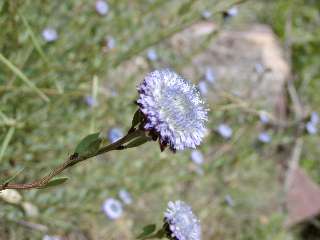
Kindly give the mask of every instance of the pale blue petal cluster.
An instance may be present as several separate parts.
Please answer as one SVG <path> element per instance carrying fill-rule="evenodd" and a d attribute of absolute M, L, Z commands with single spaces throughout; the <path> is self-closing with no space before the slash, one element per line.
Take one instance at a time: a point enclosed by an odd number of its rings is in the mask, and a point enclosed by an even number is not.
<path fill-rule="evenodd" d="M 231 137 L 233 133 L 233 131 L 230 126 L 224 123 L 223 123 L 219 125 L 217 130 L 220 135 L 224 138 L 227 139 L 231 138 Z"/>
<path fill-rule="evenodd" d="M 125 189 L 121 189 L 118 193 L 119 198 L 121 199 L 124 204 L 128 205 L 132 204 L 133 200 L 131 194 Z"/>
<path fill-rule="evenodd" d="M 259 114 L 259 117 L 262 124 L 268 124 L 270 120 L 266 112 L 261 111 Z"/>
<path fill-rule="evenodd" d="M 267 143 L 271 142 L 272 139 L 270 134 L 267 132 L 261 132 L 258 137 L 258 140 L 262 143 Z"/>
<path fill-rule="evenodd" d="M 155 49 L 151 48 L 153 49 L 149 49 L 147 53 L 147 58 L 151 61 L 156 61 L 158 59 L 158 55 Z"/>
<path fill-rule="evenodd" d="M 102 206 L 102 209 L 105 214 L 111 219 L 113 220 L 117 219 L 121 217 L 123 213 L 123 210 L 121 202 L 113 198 L 109 198 L 107 199 L 106 199 Z"/>
<path fill-rule="evenodd" d="M 42 35 L 43 39 L 47 42 L 53 42 L 57 40 L 58 39 L 58 35 L 57 31 L 54 28 L 48 27 L 46 28 L 42 31 Z"/>
<path fill-rule="evenodd" d="M 193 150 L 191 153 L 191 159 L 194 163 L 198 165 L 202 165 L 204 161 L 204 159 L 203 155 L 200 151 L 196 150 Z"/>
<path fill-rule="evenodd" d="M 305 127 L 307 131 L 310 135 L 314 135 L 317 134 L 318 130 L 318 127 L 317 126 L 319 122 L 319 114 L 318 116 L 317 112 L 312 112 L 311 114 L 310 121 L 307 122 Z"/>
<path fill-rule="evenodd" d="M 169 225 L 170 235 L 171 239 L 184 240 L 201 240 L 201 229 L 200 222 L 197 218 L 193 213 L 191 207 L 185 203 L 181 201 L 176 201 L 174 202 L 169 202 L 168 207 L 165 213 L 165 222 Z"/>
<path fill-rule="evenodd" d="M 102 16 L 107 14 L 109 10 L 109 6 L 107 2 L 103 0 L 97 0 L 95 4 L 95 8 L 98 14 L 102 15 Z"/>
<path fill-rule="evenodd" d="M 200 144 L 206 132 L 205 124 L 207 121 L 207 114 L 208 110 L 202 100 L 199 92 L 195 86 L 173 71 L 169 69 L 154 70 L 146 76 L 144 80 L 138 87 L 139 97 L 137 101 L 141 111 L 145 115 L 146 121 L 144 125 L 145 130 L 149 130 L 155 132 L 159 138 L 160 145 L 167 145 L 173 150 L 182 150 L 186 148 L 194 148 Z"/>

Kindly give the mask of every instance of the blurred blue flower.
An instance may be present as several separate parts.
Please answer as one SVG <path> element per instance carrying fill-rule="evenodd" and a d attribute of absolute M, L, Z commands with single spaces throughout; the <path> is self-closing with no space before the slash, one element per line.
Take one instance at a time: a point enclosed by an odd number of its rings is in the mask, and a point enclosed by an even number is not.
<path fill-rule="evenodd" d="M 48 27 L 46 28 L 42 31 L 42 35 L 43 39 L 47 42 L 53 42 L 57 40 L 58 39 L 58 35 L 57 31 L 54 28 Z"/>
<path fill-rule="evenodd" d="M 263 143 L 267 143 L 271 142 L 272 139 L 269 133 L 265 132 L 261 132 L 258 137 L 258 140 Z"/>
<path fill-rule="evenodd" d="M 90 107 L 93 107 L 97 105 L 97 101 L 91 96 L 86 96 L 85 99 L 86 104 Z"/>
<path fill-rule="evenodd" d="M 111 143 L 114 143 L 115 142 L 124 136 L 123 130 L 119 128 L 111 128 L 108 133 L 108 138 Z"/>
<path fill-rule="evenodd" d="M 269 118 L 268 115 L 264 112 L 260 112 L 259 115 L 259 116 L 261 123 L 266 124 L 270 123 L 269 122 Z"/>
<path fill-rule="evenodd" d="M 206 10 L 204 10 L 201 14 L 201 15 L 204 19 L 208 19 L 211 18 L 212 14 L 210 11 Z"/>
<path fill-rule="evenodd" d="M 306 123 L 305 127 L 307 131 L 310 135 L 314 135 L 317 134 L 317 130 L 318 132 L 316 124 L 310 121 Z"/>
<path fill-rule="evenodd" d="M 200 92 L 202 96 L 206 96 L 208 93 L 208 87 L 206 82 L 205 81 L 201 81 L 198 83 L 198 87 Z"/>
<path fill-rule="evenodd" d="M 122 216 L 123 212 L 123 210 L 121 202 L 113 198 L 109 198 L 103 203 L 102 208 L 103 212 L 111 219 L 113 220 L 117 219 Z"/>
<path fill-rule="evenodd" d="M 229 194 L 225 196 L 225 201 L 228 206 L 233 207 L 234 207 L 235 203 L 234 205 L 234 201 L 232 197 L 231 198 L 231 194 L 230 196 Z"/>
<path fill-rule="evenodd" d="M 319 116 L 317 112 L 312 112 L 311 115 L 310 121 L 315 124 L 318 124 L 319 122 Z"/>
<path fill-rule="evenodd" d="M 238 13 L 238 7 L 236 6 L 232 6 L 234 7 L 229 8 L 227 11 L 228 16 L 231 17 L 235 17 Z"/>
<path fill-rule="evenodd" d="M 223 138 L 228 139 L 232 136 L 233 132 L 233 131 L 229 125 L 223 123 L 219 125 L 217 130 L 218 132 Z"/>
<path fill-rule="evenodd" d="M 95 8 L 98 14 L 102 15 L 102 16 L 107 14 L 109 10 L 109 6 L 107 2 L 103 0 L 97 0 L 95 4 Z"/>
<path fill-rule="evenodd" d="M 260 63 L 256 63 L 255 66 L 255 71 L 260 75 L 264 73 L 265 71 L 265 67 Z"/>
<path fill-rule="evenodd" d="M 128 205 L 132 204 L 133 200 L 130 193 L 125 189 L 121 189 L 118 193 L 119 198 L 121 199 L 124 204 Z"/>
<path fill-rule="evenodd" d="M 215 74 L 212 68 L 210 67 L 209 66 L 206 70 L 205 75 L 205 80 L 212 84 L 214 83 L 216 79 Z"/>
<path fill-rule="evenodd" d="M 141 111 L 145 116 L 146 122 L 143 128 L 152 132 L 159 138 L 160 146 L 162 150 L 168 145 L 172 151 L 188 148 L 194 148 L 200 144 L 206 132 L 207 113 L 208 111 L 196 87 L 175 72 L 169 69 L 156 70 L 148 74 L 138 88 L 139 96 L 137 102 Z"/>
<path fill-rule="evenodd" d="M 106 46 L 109 48 L 107 49 L 111 49 L 115 48 L 116 44 L 116 40 L 111 36 L 110 36 L 108 38 L 107 36 L 106 42 Z"/>
<path fill-rule="evenodd" d="M 197 217 L 193 213 L 191 207 L 185 203 L 181 201 L 177 201 L 173 202 L 169 202 L 168 207 L 165 213 L 165 229 L 169 238 L 177 240 L 201 240 L 201 229 L 200 222 Z"/>
<path fill-rule="evenodd" d="M 194 163 L 198 165 L 202 165 L 204 161 L 204 159 L 203 155 L 200 151 L 196 150 L 193 150 L 191 153 L 191 159 Z"/>
<path fill-rule="evenodd" d="M 158 55 L 155 49 L 152 48 L 148 50 L 147 53 L 147 58 L 151 61 L 156 61 L 158 59 Z"/>

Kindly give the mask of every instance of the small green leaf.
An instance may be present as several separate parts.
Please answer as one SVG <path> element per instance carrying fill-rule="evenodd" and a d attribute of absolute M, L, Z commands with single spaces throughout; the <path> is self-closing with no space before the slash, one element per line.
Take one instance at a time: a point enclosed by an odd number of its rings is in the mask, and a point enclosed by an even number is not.
<path fill-rule="evenodd" d="M 42 188 L 54 187 L 55 186 L 62 184 L 68 180 L 68 177 L 57 177 L 59 178 L 54 178 L 52 179 L 43 187 Z"/>
<path fill-rule="evenodd" d="M 151 138 L 146 136 L 141 136 L 143 137 L 140 137 L 128 143 L 125 147 L 126 148 L 133 148 L 141 145 L 151 140 Z"/>
<path fill-rule="evenodd" d="M 83 156 L 96 153 L 99 149 L 102 140 L 99 136 L 99 132 L 96 132 L 98 133 L 91 134 L 82 139 L 75 149 L 75 153 L 79 154 L 79 156 Z"/>
<path fill-rule="evenodd" d="M 143 239 L 152 234 L 156 229 L 156 224 L 152 224 L 144 226 L 142 231 L 144 231 L 136 238 L 139 239 Z"/>

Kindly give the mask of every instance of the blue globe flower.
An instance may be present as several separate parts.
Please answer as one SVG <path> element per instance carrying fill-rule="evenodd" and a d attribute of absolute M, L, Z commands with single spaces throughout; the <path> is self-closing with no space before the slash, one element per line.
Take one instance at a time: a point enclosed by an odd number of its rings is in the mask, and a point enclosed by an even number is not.
<path fill-rule="evenodd" d="M 145 130 L 149 131 L 159 139 L 160 146 L 162 150 L 168 145 L 172 151 L 181 150 L 188 148 L 194 148 L 200 144 L 206 132 L 205 124 L 207 121 L 207 114 L 208 110 L 201 98 L 200 94 L 195 86 L 173 71 L 169 69 L 154 70 L 146 76 L 144 80 L 138 87 L 139 97 L 137 102 L 145 118 L 143 126 Z"/>
<path fill-rule="evenodd" d="M 164 227 L 167 234 L 170 239 L 177 240 L 201 240 L 201 229 L 200 222 L 197 218 L 193 213 L 191 207 L 185 203 L 181 201 L 176 201 L 174 202 L 169 202 L 167 210 L 165 213 L 165 217 L 164 219 L 165 223 Z"/>

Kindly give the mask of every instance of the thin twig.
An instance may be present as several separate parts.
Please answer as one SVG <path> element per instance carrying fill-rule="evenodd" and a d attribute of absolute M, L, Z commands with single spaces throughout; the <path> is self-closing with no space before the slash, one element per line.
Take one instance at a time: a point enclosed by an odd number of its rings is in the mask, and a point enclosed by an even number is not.
<path fill-rule="evenodd" d="M 54 177 L 58 175 L 68 168 L 81 162 L 91 158 L 113 150 L 117 150 L 122 148 L 120 148 L 124 144 L 141 135 L 144 132 L 141 130 L 135 130 L 117 141 L 116 142 L 101 148 L 95 153 L 86 155 L 84 156 L 79 156 L 75 157 L 71 156 L 62 164 L 58 166 L 54 169 L 47 175 L 41 178 L 30 183 L 26 183 L 18 184 L 13 183 L 1 184 L 0 187 L 0 191 L 6 189 L 28 189 L 39 188 L 43 187 L 48 184 L 49 181 Z"/>

